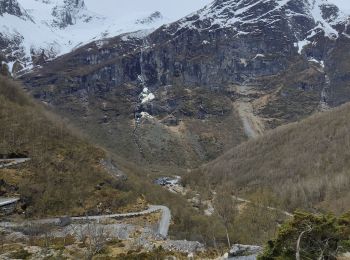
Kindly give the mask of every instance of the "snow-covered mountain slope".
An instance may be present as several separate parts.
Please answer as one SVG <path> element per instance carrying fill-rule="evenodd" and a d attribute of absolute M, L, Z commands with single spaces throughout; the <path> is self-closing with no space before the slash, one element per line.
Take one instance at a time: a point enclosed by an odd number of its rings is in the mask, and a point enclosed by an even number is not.
<path fill-rule="evenodd" d="M 342 35 L 349 37 L 346 30 L 349 23 L 349 15 L 341 11 L 338 7 L 327 0 L 218 0 L 209 5 L 190 16 L 185 17 L 178 22 L 170 25 L 172 34 L 179 31 L 195 29 L 213 31 L 224 28 L 231 28 L 237 32 L 237 35 L 244 35 L 258 31 L 263 27 L 272 29 L 277 28 L 281 29 L 281 22 L 285 25 L 287 30 L 295 35 L 295 43 L 299 48 L 300 53 L 304 46 L 312 42 L 308 40 L 317 34 L 321 33 L 330 38 L 338 38 L 340 29 Z"/>
<path fill-rule="evenodd" d="M 157 10 L 167 17 L 172 21 L 178 20 L 192 12 L 196 11 L 202 8 L 207 4 L 211 3 L 214 0 L 149 0 L 145 1 L 139 0 L 99 0 L 101 1 L 93 0 L 85 0 L 86 5 L 92 10 L 96 12 L 104 15 L 110 17 L 120 17 L 127 16 L 131 14 L 134 14 L 138 16 L 144 16 Z"/>
<path fill-rule="evenodd" d="M 168 18 L 158 11 L 156 5 L 149 6 L 148 10 L 153 10 L 147 13 L 138 11 L 125 13 L 122 16 L 123 8 L 127 10 L 128 6 L 118 5 L 108 2 L 98 4 L 104 8 L 97 8 L 104 13 L 99 14 L 90 9 L 84 0 L 0 0 L 0 51 L 3 57 L 1 59 L 9 65 L 10 72 L 13 70 L 13 65 L 16 63 L 13 73 L 22 68 L 30 68 L 34 65 L 69 52 L 73 49 L 94 40 L 115 36 L 123 33 L 146 29 L 148 33 L 164 24 L 172 21 L 181 17 L 176 17 Z M 113 16 L 109 10 L 118 10 L 119 15 Z M 194 10 L 189 9 L 188 13 Z M 96 4 L 91 6 L 96 8 Z"/>
<path fill-rule="evenodd" d="M 329 54 L 338 40 L 349 39 L 350 31 L 349 23 L 350 19 L 335 5 L 330 3 L 326 0 L 217 0 L 203 8 L 175 22 L 163 26 L 148 34 L 131 34 L 119 38 L 107 40 L 105 46 L 98 46 L 99 53 L 92 55 L 92 51 L 96 46 L 91 44 L 85 46 L 65 59 L 64 64 L 61 59 L 53 63 L 52 68 L 57 69 L 55 65 L 60 64 L 59 69 L 71 73 L 80 61 L 79 68 L 90 66 L 88 70 L 90 74 L 101 73 L 101 64 L 106 64 L 106 69 L 111 73 L 112 85 L 116 82 L 123 83 L 138 78 L 137 75 L 142 74 L 148 85 L 156 86 L 171 84 L 180 77 L 185 85 L 218 86 L 228 84 L 232 82 L 241 82 L 250 77 L 275 75 L 286 69 L 290 64 L 291 59 L 301 58 L 300 54 L 307 60 L 315 61 L 323 66 Z M 137 24 L 146 24 L 161 16 L 158 12 L 144 20 L 138 20 Z M 50 71 L 51 65 L 46 65 L 46 71 Z M 92 77 L 91 81 L 96 80 L 102 77 Z M 96 71 L 92 70 L 91 65 L 95 66 Z M 342 45 L 348 45 L 345 40 Z M 140 39 L 140 35 L 146 38 Z M 132 60 L 128 55 L 132 55 Z"/>

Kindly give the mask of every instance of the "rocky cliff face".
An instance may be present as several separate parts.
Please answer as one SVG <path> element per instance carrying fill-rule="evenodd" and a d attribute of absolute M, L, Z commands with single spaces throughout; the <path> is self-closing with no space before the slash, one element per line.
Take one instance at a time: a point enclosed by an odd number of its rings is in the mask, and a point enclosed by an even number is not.
<path fill-rule="evenodd" d="M 54 26 L 57 26 L 61 28 L 64 28 L 68 26 L 73 25 L 79 20 L 87 21 L 93 18 L 92 16 L 84 12 L 86 8 L 84 0 L 73 0 L 75 1 L 68 0 L 64 0 L 63 5 L 59 5 L 54 7 L 52 11 L 52 14 L 54 18 L 53 23 Z"/>
<path fill-rule="evenodd" d="M 219 154 L 229 146 L 239 143 L 241 137 L 228 141 L 227 134 L 230 130 L 243 131 L 250 137 L 260 134 L 266 129 L 302 118 L 318 110 L 323 110 L 349 100 L 350 95 L 342 95 L 349 90 L 349 78 L 346 69 L 335 70 L 336 64 L 342 63 L 342 68 L 348 67 L 348 52 L 340 53 L 350 47 L 349 19 L 335 6 L 324 0 L 218 0 L 205 8 L 174 23 L 162 27 L 152 33 L 138 32 L 88 44 L 67 55 L 60 57 L 23 78 L 36 97 L 58 107 L 68 107 L 67 103 L 84 111 L 86 117 L 92 119 L 93 111 L 99 110 L 97 103 L 120 102 L 130 109 L 119 109 L 117 114 L 133 121 L 133 117 L 152 123 L 140 128 L 137 120 L 134 134 L 140 129 L 148 132 L 142 134 L 143 142 L 135 141 L 138 150 L 145 148 L 159 152 L 167 149 L 170 158 L 174 153 L 169 146 L 155 141 L 155 132 L 173 139 L 179 131 L 180 122 L 186 122 L 185 126 L 191 135 L 180 149 L 187 149 L 191 156 L 200 160 Z M 217 126 L 221 124 L 221 132 L 209 137 L 201 135 L 200 125 L 203 120 Z M 117 117 L 104 110 L 103 122 L 110 123 Z M 145 95 L 153 97 L 144 101 Z M 176 126 L 175 134 L 171 124 Z M 143 157 L 148 153 L 142 150 Z M 69 100 L 74 98 L 73 105 Z"/>
<path fill-rule="evenodd" d="M 324 1 L 307 1 L 302 0 L 280 1 L 275 0 L 265 1 L 247 1 L 229 0 L 225 1 L 217 1 L 196 13 L 177 22 L 160 28 L 152 34 L 142 37 L 135 37 L 131 35 L 105 41 L 111 43 L 100 46 L 99 53 L 91 52 L 90 45 L 71 55 L 75 59 L 67 62 L 77 63 L 81 66 L 94 66 L 98 63 L 107 63 L 105 67 L 96 66 L 95 70 L 87 74 L 89 84 L 94 85 L 101 78 L 92 73 L 99 74 L 109 71 L 111 80 L 110 84 L 115 85 L 136 80 L 141 71 L 141 54 L 147 85 L 158 86 L 180 82 L 186 85 L 205 85 L 211 87 L 216 87 L 231 83 L 241 82 L 248 77 L 253 77 L 274 75 L 286 69 L 289 61 L 300 53 L 309 59 L 314 59 L 319 62 L 324 60 L 328 50 L 333 47 L 336 41 L 347 37 L 347 20 L 342 15 L 337 7 Z M 122 47 L 130 43 L 135 45 L 131 51 Z M 118 53 L 114 53 L 114 48 L 110 48 L 112 44 L 119 44 Z M 117 54 L 124 54 L 118 60 L 113 60 Z M 76 55 L 80 55 L 79 61 L 76 61 Z"/>
<path fill-rule="evenodd" d="M 19 17 L 23 15 L 23 12 L 18 3 L 16 0 L 4 0 L 0 1 L 0 15 L 2 15 L 6 13 L 17 16 L 19 16 Z"/>

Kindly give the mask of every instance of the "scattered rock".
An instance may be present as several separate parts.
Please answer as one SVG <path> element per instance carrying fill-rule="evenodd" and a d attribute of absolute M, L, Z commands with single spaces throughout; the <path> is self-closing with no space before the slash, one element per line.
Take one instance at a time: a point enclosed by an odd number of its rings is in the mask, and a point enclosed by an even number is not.
<path fill-rule="evenodd" d="M 204 245 L 197 241 L 176 240 L 168 240 L 163 244 L 164 249 L 171 251 L 176 251 L 184 253 L 188 253 L 203 252 L 205 249 Z"/>
<path fill-rule="evenodd" d="M 12 232 L 12 233 L 8 235 L 5 237 L 5 241 L 11 241 L 16 242 L 18 241 L 29 240 L 29 238 L 27 236 L 20 232 Z"/>
<path fill-rule="evenodd" d="M 179 124 L 179 120 L 174 116 L 172 115 L 170 115 L 168 116 L 161 121 L 162 124 L 169 126 L 177 126 Z"/>
<path fill-rule="evenodd" d="M 236 244 L 234 245 L 233 245 L 229 252 L 229 257 L 250 256 L 255 257 L 262 251 L 262 247 L 253 245 L 246 245 Z M 247 259 L 249 259 L 248 257 Z"/>

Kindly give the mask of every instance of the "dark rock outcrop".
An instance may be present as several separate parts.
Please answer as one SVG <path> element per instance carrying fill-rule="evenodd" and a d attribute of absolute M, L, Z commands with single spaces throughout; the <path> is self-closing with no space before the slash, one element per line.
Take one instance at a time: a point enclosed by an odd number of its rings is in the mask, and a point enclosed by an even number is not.
<path fill-rule="evenodd" d="M 23 12 L 18 3 L 17 0 L 1 0 L 0 3 L 0 15 L 2 15 L 6 13 L 12 15 L 19 16 L 17 17 L 23 16 Z"/>
<path fill-rule="evenodd" d="M 64 28 L 70 25 L 74 25 L 78 19 L 84 18 L 82 19 L 87 20 L 91 19 L 91 17 L 87 15 L 81 14 L 81 11 L 85 10 L 86 6 L 84 0 L 64 0 L 64 2 L 62 6 L 57 6 L 52 10 L 52 14 L 55 18 L 53 22 L 54 25 L 60 27 L 60 28 Z"/>
<path fill-rule="evenodd" d="M 43 71 L 58 70 L 64 72 L 69 71 L 71 82 L 78 89 L 84 88 L 92 91 L 93 86 L 101 86 L 106 91 L 115 86 L 130 82 L 135 82 L 142 69 L 147 86 L 154 89 L 160 86 L 176 84 L 182 84 L 186 86 L 205 86 L 212 89 L 219 88 L 228 84 L 241 83 L 248 78 L 275 75 L 286 69 L 290 61 L 303 49 L 304 45 L 310 47 L 303 53 L 306 58 L 314 58 L 320 61 L 325 59 L 328 51 L 333 47 L 338 35 L 345 29 L 344 22 L 339 20 L 339 11 L 336 6 L 329 4 L 325 5 L 313 6 L 310 1 L 293 0 L 283 5 L 278 1 L 251 1 L 219 0 L 195 14 L 184 18 L 177 22 L 160 28 L 144 38 L 137 38 L 131 34 L 106 40 L 107 44 L 90 44 L 62 58 L 58 58 L 53 64 L 46 67 Z M 319 9 L 325 20 L 319 21 L 312 14 L 315 8 Z M 47 76 L 40 71 L 42 78 Z"/>

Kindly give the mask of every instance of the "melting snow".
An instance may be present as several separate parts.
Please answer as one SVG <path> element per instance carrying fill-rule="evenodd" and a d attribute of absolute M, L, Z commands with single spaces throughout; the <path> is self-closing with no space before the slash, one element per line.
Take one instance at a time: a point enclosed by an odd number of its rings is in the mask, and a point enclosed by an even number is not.
<path fill-rule="evenodd" d="M 246 67 L 248 64 L 246 59 L 242 58 L 240 60 L 241 65 L 242 64 Z"/>
<path fill-rule="evenodd" d="M 325 67 L 324 62 L 323 60 L 320 61 L 314 58 L 309 58 L 308 61 L 317 63 L 318 64 L 323 68 Z"/>
<path fill-rule="evenodd" d="M 149 118 L 149 119 L 153 118 L 149 113 L 145 112 L 141 112 L 140 115 L 141 113 L 141 118 Z"/>
<path fill-rule="evenodd" d="M 295 42 L 295 47 L 298 47 L 298 51 L 300 55 L 301 54 L 303 49 L 306 45 L 310 44 L 310 41 L 309 41 L 305 39 L 300 41 L 296 43 Z"/>
<path fill-rule="evenodd" d="M 155 99 L 155 95 L 149 91 L 147 87 L 145 87 L 140 95 L 142 105 L 143 104 L 149 102 Z"/>
<path fill-rule="evenodd" d="M 263 54 L 257 54 L 253 59 L 262 58 L 266 56 Z"/>

